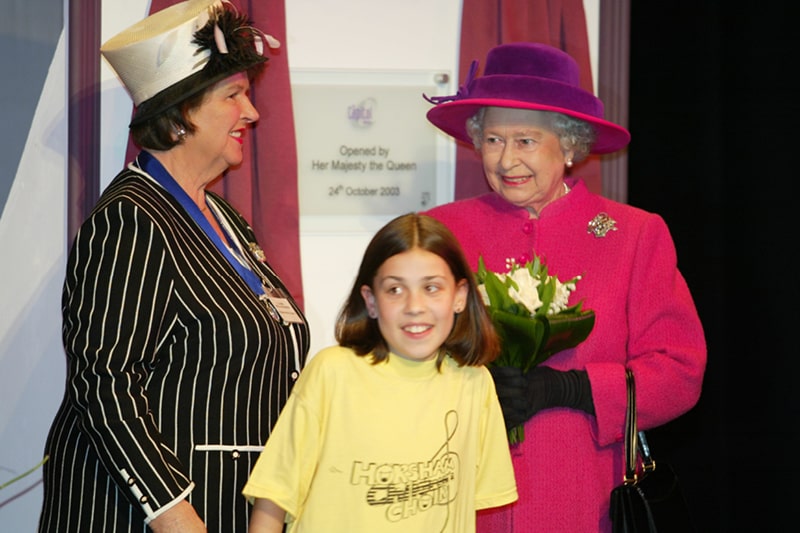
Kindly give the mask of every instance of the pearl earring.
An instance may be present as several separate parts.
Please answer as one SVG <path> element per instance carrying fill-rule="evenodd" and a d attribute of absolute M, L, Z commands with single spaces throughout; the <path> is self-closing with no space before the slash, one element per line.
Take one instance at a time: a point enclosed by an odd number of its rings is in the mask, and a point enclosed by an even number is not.
<path fill-rule="evenodd" d="M 566 167 L 568 168 L 572 168 L 573 164 L 573 163 L 572 159 L 567 159 L 565 163 Z"/>

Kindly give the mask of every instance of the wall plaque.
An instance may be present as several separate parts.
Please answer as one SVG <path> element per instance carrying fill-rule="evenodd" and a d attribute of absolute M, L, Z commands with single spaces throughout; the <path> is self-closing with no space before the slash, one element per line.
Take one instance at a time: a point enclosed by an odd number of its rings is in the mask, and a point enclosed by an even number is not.
<path fill-rule="evenodd" d="M 442 202 L 449 189 L 448 173 L 450 156 L 442 134 L 426 120 L 425 114 L 433 106 L 422 97 L 442 94 L 449 88 L 449 75 L 435 72 L 383 72 L 306 70 L 292 72 L 292 89 L 297 145 L 300 211 L 301 217 L 360 216 L 392 217 L 406 212 L 423 210 Z"/>

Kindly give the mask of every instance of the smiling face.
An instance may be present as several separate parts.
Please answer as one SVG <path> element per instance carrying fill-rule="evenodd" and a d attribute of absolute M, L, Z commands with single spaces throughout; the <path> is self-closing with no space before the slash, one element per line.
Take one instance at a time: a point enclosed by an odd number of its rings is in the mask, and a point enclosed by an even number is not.
<path fill-rule="evenodd" d="M 485 174 L 491 188 L 512 204 L 529 209 L 534 215 L 538 215 L 545 206 L 563 194 L 563 181 L 566 161 L 573 154 L 563 152 L 558 138 L 549 127 L 548 113 L 542 111 L 492 107 L 485 110 L 479 151 L 481 155 Z"/>
<path fill-rule="evenodd" d="M 364 285 L 360 289 L 370 316 L 377 319 L 379 329 L 391 352 L 406 359 L 421 361 L 433 359 L 453 328 L 455 313 L 464 310 L 468 288 L 466 280 L 456 281 L 446 262 L 436 254 L 419 248 L 414 248 L 405 252 L 393 255 L 380 266 L 371 287 Z"/>
<path fill-rule="evenodd" d="M 217 176 L 229 168 L 242 162 L 245 130 L 258 120 L 259 115 L 249 98 L 248 92 L 250 87 L 249 79 L 245 73 L 237 73 L 213 85 L 207 92 L 200 106 L 190 111 L 188 119 L 196 126 L 195 132 L 187 137 L 185 144 L 205 163 L 210 175 Z"/>

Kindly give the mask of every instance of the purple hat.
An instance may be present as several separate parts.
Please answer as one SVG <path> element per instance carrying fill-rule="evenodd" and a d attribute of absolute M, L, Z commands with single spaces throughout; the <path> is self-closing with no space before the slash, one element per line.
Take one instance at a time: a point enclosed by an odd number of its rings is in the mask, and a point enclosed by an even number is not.
<path fill-rule="evenodd" d="M 446 133 L 460 140 L 471 143 L 466 127 L 466 121 L 482 107 L 489 106 L 558 112 L 590 123 L 598 134 L 591 153 L 611 153 L 624 147 L 630 142 L 630 133 L 624 128 L 603 119 L 604 109 L 602 101 L 579 86 L 579 68 L 573 58 L 559 49 L 542 44 L 525 42 L 499 45 L 490 50 L 487 56 L 485 72 L 481 77 L 475 78 L 478 62 L 474 60 L 465 82 L 455 96 L 431 97 L 427 99 L 436 105 L 426 114 L 429 121 Z"/>

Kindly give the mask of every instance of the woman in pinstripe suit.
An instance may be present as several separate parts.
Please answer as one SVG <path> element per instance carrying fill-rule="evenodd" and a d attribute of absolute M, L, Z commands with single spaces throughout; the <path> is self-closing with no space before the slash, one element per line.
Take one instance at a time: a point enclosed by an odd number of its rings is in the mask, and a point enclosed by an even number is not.
<path fill-rule="evenodd" d="M 278 45 L 222 0 L 188 0 L 155 14 L 108 41 L 101 49 L 133 97 L 137 109 L 131 124 L 132 137 L 143 150 L 110 184 L 78 234 L 69 256 L 62 301 L 64 343 L 68 365 L 65 397 L 51 428 L 45 451 L 50 457 L 44 472 L 44 500 L 39 529 L 43 532 L 234 532 L 247 530 L 249 509 L 241 490 L 306 358 L 310 336 L 305 318 L 264 256 L 248 223 L 224 199 L 204 189 L 229 167 L 242 162 L 243 136 L 259 116 L 248 97 L 249 79 L 264 67 L 263 48 Z"/>

